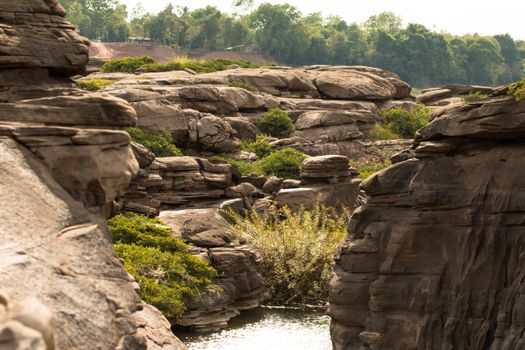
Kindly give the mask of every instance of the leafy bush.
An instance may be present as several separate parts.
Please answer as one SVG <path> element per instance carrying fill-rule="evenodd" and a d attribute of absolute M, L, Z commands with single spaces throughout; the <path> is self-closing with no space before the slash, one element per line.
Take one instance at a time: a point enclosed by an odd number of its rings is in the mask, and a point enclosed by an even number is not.
<path fill-rule="evenodd" d="M 244 89 L 253 93 L 257 93 L 258 91 L 258 89 L 251 85 L 240 81 L 231 81 L 228 85 L 231 87 L 235 87 Z"/>
<path fill-rule="evenodd" d="M 298 179 L 300 174 L 300 168 L 303 161 L 308 157 L 303 153 L 291 148 L 285 148 L 274 152 L 258 161 L 263 172 L 267 175 L 273 175 L 287 179 Z"/>
<path fill-rule="evenodd" d="M 382 118 L 381 125 L 402 138 L 408 139 L 413 138 L 417 130 L 428 124 L 428 120 L 432 112 L 430 108 L 420 105 L 416 111 L 412 112 L 401 109 L 383 109 L 379 111 L 379 116 Z"/>
<path fill-rule="evenodd" d="M 262 118 L 258 123 L 258 127 L 262 132 L 276 137 L 281 136 L 286 136 L 295 131 L 295 127 L 292 120 L 286 112 L 279 108 L 273 108 L 266 112 Z"/>
<path fill-rule="evenodd" d="M 475 102 L 483 100 L 487 98 L 488 96 L 478 91 L 474 91 L 472 92 L 471 92 L 467 95 L 461 96 L 462 99 L 467 102 Z"/>
<path fill-rule="evenodd" d="M 401 137 L 386 126 L 382 124 L 375 124 L 371 131 L 370 131 L 368 135 L 369 139 L 374 140 L 391 140 L 400 139 Z"/>
<path fill-rule="evenodd" d="M 174 145 L 172 143 L 172 138 L 170 133 L 166 131 L 162 131 L 154 132 L 149 131 L 138 128 L 128 128 L 127 131 L 130 135 L 133 141 L 141 144 L 153 152 L 157 157 L 174 156 L 181 156 L 182 152 Z"/>
<path fill-rule="evenodd" d="M 90 91 L 97 91 L 114 83 L 114 81 L 105 79 L 89 79 L 85 80 L 77 80 L 76 83 L 80 85 L 81 88 Z"/>
<path fill-rule="evenodd" d="M 272 301 L 281 305 L 304 303 L 318 303 L 326 300 L 328 295 L 328 284 L 330 280 L 333 257 L 339 244 L 343 241 L 347 234 L 346 225 L 349 219 L 349 212 L 345 210 L 340 214 L 317 203 L 312 211 L 303 209 L 295 213 L 286 207 L 279 210 L 279 216 L 282 220 L 275 222 L 268 222 L 255 213 L 247 217 L 231 214 L 234 224 L 234 228 L 238 232 L 263 253 L 263 274 L 272 294 Z"/>
<path fill-rule="evenodd" d="M 516 100 L 516 101 L 520 101 L 521 99 L 525 98 L 525 76 L 521 81 L 514 83 L 509 86 L 509 90 L 508 93 L 514 96 Z"/>
<path fill-rule="evenodd" d="M 255 142 L 246 140 L 241 141 L 241 150 L 249 152 L 255 153 L 259 159 L 261 159 L 271 154 L 274 150 L 274 146 L 269 143 L 263 139 L 258 138 Z"/>
<path fill-rule="evenodd" d="M 362 179 L 365 179 L 369 177 L 374 173 L 379 171 L 391 165 L 391 161 L 390 160 L 386 160 L 382 162 L 362 162 L 350 161 L 350 165 L 356 169 L 357 169 L 359 173 L 358 177 Z"/>
<path fill-rule="evenodd" d="M 143 56 L 141 57 L 130 57 L 118 58 L 107 61 L 101 68 L 101 72 L 106 73 L 113 72 L 117 72 L 132 73 L 143 66 L 143 65 L 156 63 L 154 59 L 148 56 Z"/>
<path fill-rule="evenodd" d="M 201 60 L 199 61 L 190 59 L 185 56 L 181 56 L 171 62 L 164 64 L 153 62 L 140 66 L 141 70 L 149 72 L 178 71 L 188 69 L 190 69 L 198 73 L 208 73 L 225 70 L 232 65 L 236 65 L 242 68 L 256 68 L 263 65 L 253 64 L 247 61 L 241 60 L 220 59 L 206 60 Z"/>
<path fill-rule="evenodd" d="M 124 260 L 124 268 L 139 282 L 141 297 L 147 302 L 155 306 L 169 319 L 174 321 L 180 320 L 186 309 L 185 298 L 199 295 L 206 292 L 217 272 L 205 262 L 187 252 L 187 245 L 179 238 L 173 236 L 169 230 L 163 227 L 161 220 L 148 218 L 135 214 L 128 214 L 127 216 L 121 215 L 115 217 L 108 221 L 110 233 L 112 237 L 117 255 Z"/>

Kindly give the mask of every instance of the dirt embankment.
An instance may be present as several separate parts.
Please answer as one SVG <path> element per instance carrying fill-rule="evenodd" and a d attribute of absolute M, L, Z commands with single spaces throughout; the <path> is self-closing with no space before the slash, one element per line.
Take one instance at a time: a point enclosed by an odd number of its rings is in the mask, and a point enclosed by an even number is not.
<path fill-rule="evenodd" d="M 194 59 L 216 59 L 221 58 L 239 60 L 245 60 L 253 63 L 276 62 L 271 57 L 267 57 L 259 54 L 239 52 L 227 51 L 196 52 L 184 53 L 169 46 L 152 44 L 142 44 L 126 42 L 116 43 L 108 43 L 92 42 L 90 49 L 90 57 L 99 59 L 105 61 L 113 58 L 126 57 L 148 56 L 153 57 L 157 62 L 166 63 L 174 59 L 178 56 L 185 54 Z"/>

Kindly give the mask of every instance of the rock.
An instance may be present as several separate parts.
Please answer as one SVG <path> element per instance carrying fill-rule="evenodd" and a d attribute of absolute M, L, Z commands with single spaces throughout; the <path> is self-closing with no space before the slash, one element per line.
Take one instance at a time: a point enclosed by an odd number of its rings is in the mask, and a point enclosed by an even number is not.
<path fill-rule="evenodd" d="M 451 100 L 452 98 L 477 92 L 483 94 L 488 95 L 492 94 L 495 90 L 495 88 L 486 86 L 464 85 L 458 84 L 451 84 L 438 88 L 423 90 L 421 95 L 417 97 L 416 102 L 431 106 L 440 106 L 449 104 L 447 101 Z"/>
<path fill-rule="evenodd" d="M 144 146 L 135 142 L 132 142 L 131 145 L 133 153 L 141 169 L 147 168 L 155 159 L 155 154 L 149 150 Z"/>
<path fill-rule="evenodd" d="M 301 185 L 301 181 L 299 180 L 289 179 L 287 179 L 283 181 L 283 187 L 284 189 L 299 188 Z"/>
<path fill-rule="evenodd" d="M 219 152 L 232 152 L 240 149 L 240 141 L 236 137 L 236 131 L 225 121 L 218 117 L 210 115 L 202 118 L 199 120 L 190 122 L 189 128 L 190 132 L 190 140 L 204 149 Z"/>
<path fill-rule="evenodd" d="M 282 189 L 284 180 L 275 176 L 272 176 L 267 180 L 263 186 L 263 192 L 266 193 L 273 195 L 280 191 Z"/>
<path fill-rule="evenodd" d="M 397 78 L 391 77 L 382 77 L 371 72 L 355 70 L 347 70 L 345 71 L 336 71 L 322 72 L 317 75 L 315 79 L 315 84 L 321 94 L 329 98 L 340 99 L 373 100 L 404 99 L 410 96 L 411 88 L 409 85 Z"/>
<path fill-rule="evenodd" d="M 246 140 L 255 141 L 257 133 L 257 127 L 252 123 L 244 119 L 238 118 L 227 117 L 225 119 L 236 132 L 238 138 L 242 140 Z"/>
<path fill-rule="evenodd" d="M 252 196 L 256 194 L 260 194 L 260 191 L 253 185 L 249 183 L 245 182 L 235 186 L 226 189 L 225 194 L 227 197 L 234 198 L 241 198 L 246 197 L 251 199 Z"/>
<path fill-rule="evenodd" d="M 253 173 L 246 176 L 242 176 L 241 178 L 241 182 L 246 182 L 250 183 L 260 190 L 262 190 L 267 180 L 265 176 L 259 175 L 257 173 Z"/>
<path fill-rule="evenodd" d="M 55 315 L 57 324 L 56 345 L 57 349 L 86 349 L 115 347 L 126 342 L 137 349 L 146 349 L 143 337 L 137 335 L 138 328 L 135 318 L 140 300 L 120 262 L 115 256 L 105 227 L 55 181 L 47 165 L 29 151 L 9 137 L 0 137 L 0 163 L 3 170 L 0 174 L 0 197 L 5 205 L 0 230 L 2 231 L 0 256 L 1 266 L 0 283 L 3 292 L 8 294 L 12 300 L 23 300 L 36 297 Z M 166 342 L 175 337 L 167 329 L 163 329 Z M 40 311 L 23 311 L 29 315 L 41 315 Z M 45 317 L 37 316 L 46 324 Z M 18 327 L 16 332 L 26 329 Z"/>
<path fill-rule="evenodd" d="M 301 174 L 300 172 L 301 180 L 305 183 L 325 182 L 334 183 L 347 180 L 350 176 L 349 167 L 349 161 L 348 157 L 335 155 L 328 155 L 326 156 L 310 157 L 303 161 L 301 168 Z"/>
<path fill-rule="evenodd" d="M 179 325 L 190 327 L 198 331 L 206 331 L 215 330 L 226 327 L 230 319 L 238 315 L 241 310 L 246 310 L 257 308 L 266 297 L 266 289 L 259 271 L 259 258 L 258 253 L 249 247 L 240 245 L 240 239 L 216 209 L 198 209 L 196 210 L 162 211 L 159 217 L 173 232 L 199 247 L 206 248 L 206 252 L 213 267 L 218 270 L 219 276 L 213 282 L 222 289 L 219 290 L 212 288 L 204 295 L 190 299 L 187 306 L 187 311 Z"/>
<path fill-rule="evenodd" d="M 524 209 L 524 177 L 515 169 L 522 169 L 524 156 L 523 137 L 525 101 L 518 102 L 503 91 L 483 101 L 447 109 L 436 115 L 432 123 L 420 130 L 416 143 L 415 157 L 395 164 L 364 181 L 361 187 L 369 197 L 367 203 L 355 211 L 348 229 L 350 233 L 337 256 L 330 288 L 329 314 L 332 318 L 331 330 L 335 349 L 442 349 L 521 349 L 525 342 L 523 312 L 525 305 L 523 297 L 525 271 L 523 263 L 525 244 L 522 216 Z"/>

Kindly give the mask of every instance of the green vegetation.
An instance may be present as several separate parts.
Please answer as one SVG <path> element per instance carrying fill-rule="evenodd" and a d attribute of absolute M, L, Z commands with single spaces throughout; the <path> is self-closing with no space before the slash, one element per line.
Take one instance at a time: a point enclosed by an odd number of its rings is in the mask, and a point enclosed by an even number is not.
<path fill-rule="evenodd" d="M 391 161 L 387 159 L 382 162 L 362 162 L 350 161 L 350 165 L 356 169 L 357 169 L 359 173 L 358 177 L 362 179 L 366 179 L 376 172 L 377 172 L 391 165 Z"/>
<path fill-rule="evenodd" d="M 138 128 L 129 128 L 125 130 L 131 135 L 132 140 L 144 146 L 154 153 L 157 157 L 178 156 L 182 156 L 182 152 L 172 143 L 172 137 L 170 133 L 166 131 L 162 131 L 154 132 Z"/>
<path fill-rule="evenodd" d="M 115 72 L 132 73 L 146 64 L 150 64 L 155 63 L 154 59 L 148 56 L 141 57 L 130 57 L 118 58 L 107 61 L 101 68 L 101 72 L 106 73 Z"/>
<path fill-rule="evenodd" d="M 259 159 L 261 159 L 271 154 L 274 150 L 274 146 L 265 140 L 265 136 L 259 135 L 255 142 L 247 140 L 243 140 L 241 143 L 241 150 L 249 152 L 255 153 Z"/>
<path fill-rule="evenodd" d="M 114 81 L 105 79 L 89 79 L 85 80 L 77 80 L 76 83 L 79 84 L 81 88 L 90 91 L 94 91 L 92 92 L 98 91 L 105 87 L 109 86 L 114 83 Z"/>
<path fill-rule="evenodd" d="M 291 148 L 284 148 L 273 152 L 254 162 L 247 162 L 217 157 L 222 160 L 224 160 L 238 168 L 242 175 L 248 175 L 252 173 L 269 176 L 276 176 L 287 179 L 299 179 L 301 163 L 308 157 L 303 153 Z"/>
<path fill-rule="evenodd" d="M 256 68 L 262 66 L 262 65 L 251 64 L 250 62 L 241 60 L 218 59 L 208 60 L 191 60 L 184 56 L 182 56 L 173 61 L 166 64 L 156 63 L 151 63 L 140 66 L 140 69 L 146 72 L 180 71 L 181 70 L 190 69 L 198 73 L 208 73 L 226 70 L 230 66 L 237 65 L 243 68 Z"/>
<path fill-rule="evenodd" d="M 253 93 L 257 93 L 258 91 L 258 89 L 246 83 L 239 81 L 233 81 L 229 83 L 230 88 L 231 87 L 235 87 L 244 89 Z"/>
<path fill-rule="evenodd" d="M 428 120 L 432 112 L 430 108 L 421 105 L 413 112 L 400 109 L 383 109 L 378 112 L 381 119 L 380 123 L 374 127 L 369 134 L 370 138 L 375 140 L 396 139 L 409 139 L 413 138 L 417 130 L 428 124 Z"/>
<path fill-rule="evenodd" d="M 471 92 L 467 95 L 461 96 L 462 99 L 467 102 L 476 102 L 481 101 L 487 98 L 488 96 L 478 91 L 474 91 L 472 92 Z"/>
<path fill-rule="evenodd" d="M 279 108 L 273 108 L 266 112 L 262 118 L 258 123 L 259 129 L 264 133 L 277 137 L 282 136 L 286 136 L 290 134 L 295 131 L 295 126 L 292 120 L 287 113 L 283 110 Z"/>
<path fill-rule="evenodd" d="M 59 0 L 68 12 L 68 19 L 79 28 L 80 33 L 90 38 L 109 42 L 124 41 L 129 37 L 149 37 L 155 43 L 169 45 L 183 52 L 223 50 L 230 47 L 234 50 L 258 52 L 274 57 L 278 62 L 290 65 L 321 64 L 340 64 L 377 66 L 397 73 L 404 80 L 417 87 L 435 86 L 447 83 L 458 83 L 495 85 L 517 81 L 525 74 L 525 41 L 515 40 L 507 34 L 490 36 L 472 34 L 457 36 L 442 32 L 436 32 L 420 24 L 412 23 L 405 25 L 401 18 L 390 12 L 385 12 L 372 16 L 363 23 L 348 23 L 338 15 L 325 17 L 319 13 L 303 14 L 295 7 L 288 4 L 277 4 L 263 3 L 255 8 L 248 6 L 244 14 L 226 14 L 211 5 L 193 10 L 169 4 L 157 14 L 146 13 L 140 5 L 128 12 L 121 0 Z M 253 1 L 237 0 L 238 5 L 243 6 Z"/>
<path fill-rule="evenodd" d="M 286 207 L 279 210 L 278 216 L 282 220 L 275 222 L 268 222 L 255 213 L 248 217 L 231 214 L 236 230 L 263 253 L 263 274 L 271 291 L 273 302 L 280 305 L 320 303 L 327 300 L 328 292 L 328 284 L 331 277 L 331 269 L 333 262 L 333 257 L 339 244 L 343 241 L 347 234 L 346 225 L 349 219 L 349 212 L 345 210 L 340 214 L 332 209 L 316 204 L 313 210 L 307 210 L 303 209 L 297 212 L 293 212 Z"/>
<path fill-rule="evenodd" d="M 517 82 L 510 85 L 508 93 L 512 95 L 516 98 L 516 101 L 520 101 L 521 99 L 525 98 L 525 76 L 522 80 Z"/>
<path fill-rule="evenodd" d="M 186 309 L 185 298 L 201 295 L 211 287 L 212 279 L 217 273 L 208 263 L 188 253 L 188 246 L 181 239 L 174 236 L 169 229 L 165 228 L 160 220 L 148 218 L 135 214 L 117 215 L 108 221 L 109 231 L 112 237 L 117 255 L 124 260 L 124 268 L 139 282 L 141 297 L 147 302 L 155 306 L 170 320 L 179 320 Z"/>

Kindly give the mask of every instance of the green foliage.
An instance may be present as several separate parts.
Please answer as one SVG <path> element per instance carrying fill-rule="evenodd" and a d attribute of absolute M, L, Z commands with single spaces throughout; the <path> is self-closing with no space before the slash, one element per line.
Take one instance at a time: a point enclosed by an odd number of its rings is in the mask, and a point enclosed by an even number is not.
<path fill-rule="evenodd" d="M 308 157 L 303 153 L 291 148 L 285 148 L 274 152 L 267 156 L 259 160 L 260 167 L 266 175 L 273 175 L 287 179 L 299 179 L 301 163 Z"/>
<path fill-rule="evenodd" d="M 259 138 L 255 142 L 247 140 L 243 140 L 241 143 L 241 150 L 249 152 L 255 153 L 259 159 L 261 159 L 271 154 L 274 150 L 274 146 L 268 142 L 263 138 Z"/>
<path fill-rule="evenodd" d="M 114 83 L 114 81 L 105 79 L 89 79 L 85 80 L 77 80 L 76 83 L 80 85 L 81 88 L 90 91 L 94 91 L 92 92 L 98 91 Z"/>
<path fill-rule="evenodd" d="M 180 71 L 181 70 L 190 69 L 198 73 L 208 73 L 225 70 L 232 65 L 237 65 L 243 68 L 254 68 L 262 66 L 260 65 L 252 64 L 249 62 L 241 60 L 218 59 L 208 60 L 202 60 L 198 61 L 189 59 L 184 56 L 182 56 L 171 62 L 164 64 L 153 62 L 154 63 L 145 64 L 140 67 L 142 71 L 149 72 Z"/>
<path fill-rule="evenodd" d="M 389 160 L 385 160 L 382 162 L 362 162 L 350 161 L 350 165 L 356 169 L 357 169 L 359 173 L 358 177 L 362 179 L 365 179 L 369 177 L 376 172 L 377 172 L 391 165 L 391 161 Z"/>
<path fill-rule="evenodd" d="M 516 98 L 516 101 L 520 101 L 521 99 L 525 98 L 525 76 L 522 80 L 517 82 L 510 85 L 508 93 L 512 95 Z"/>
<path fill-rule="evenodd" d="M 162 131 L 154 132 L 137 128 L 128 128 L 127 131 L 131 136 L 132 140 L 144 146 L 154 153 L 157 157 L 178 156 L 182 156 L 182 152 L 172 143 L 172 138 L 170 133 L 166 131 Z"/>
<path fill-rule="evenodd" d="M 331 268 L 333 264 L 333 257 L 339 244 L 343 241 L 347 234 L 346 225 L 349 219 L 349 212 L 345 210 L 340 214 L 317 203 L 312 211 L 303 209 L 297 212 L 293 212 L 286 207 L 279 210 L 278 216 L 282 219 L 276 222 L 268 222 L 258 215 L 253 213 L 250 217 L 243 217 L 232 214 L 235 229 L 263 254 L 262 270 L 267 284 L 270 288 L 273 302 L 282 305 L 305 303 L 320 303 L 327 300 L 328 292 L 328 286 L 331 276 Z"/>
<path fill-rule="evenodd" d="M 277 137 L 282 136 L 286 136 L 295 131 L 295 127 L 292 120 L 286 112 L 279 108 L 273 108 L 266 112 L 262 118 L 258 123 L 259 129 L 264 133 Z"/>
<path fill-rule="evenodd" d="M 187 252 L 187 246 L 181 239 L 176 237 L 157 220 L 148 218 L 135 214 L 128 214 L 127 216 L 121 215 L 115 217 L 108 221 L 109 230 L 112 237 L 117 255 L 124 260 L 124 267 L 138 282 L 141 288 L 140 293 L 143 300 L 155 306 L 170 320 L 180 320 L 186 309 L 185 298 L 201 295 L 206 292 L 217 273 L 208 263 L 194 256 Z"/>
<path fill-rule="evenodd" d="M 383 109 L 379 111 L 379 115 L 382 119 L 381 124 L 382 128 L 387 129 L 392 132 L 391 136 L 398 135 L 402 138 L 408 139 L 413 138 L 417 130 L 428 124 L 428 120 L 432 112 L 430 108 L 420 105 L 416 111 L 412 112 L 401 109 Z M 387 133 L 383 131 L 383 135 L 387 137 Z"/>
<path fill-rule="evenodd" d="M 467 95 L 461 96 L 462 99 L 467 102 L 474 102 L 481 101 L 487 98 L 488 96 L 478 91 L 474 91 L 472 92 L 471 92 Z"/>
<path fill-rule="evenodd" d="M 231 81 L 229 84 L 230 87 L 235 87 L 244 89 L 253 93 L 257 93 L 258 91 L 258 89 L 249 84 L 239 81 Z"/>
<path fill-rule="evenodd" d="M 132 73 L 143 66 L 147 64 L 151 64 L 156 63 L 154 59 L 148 56 L 144 56 L 142 57 L 130 57 L 118 58 L 107 61 L 101 68 L 101 72 L 106 73 L 115 72 Z"/>
<path fill-rule="evenodd" d="M 402 137 L 399 135 L 391 130 L 389 126 L 384 124 L 379 124 L 379 123 L 374 125 L 374 126 L 370 131 L 368 135 L 368 138 L 372 140 L 392 140 L 399 139 Z"/>

